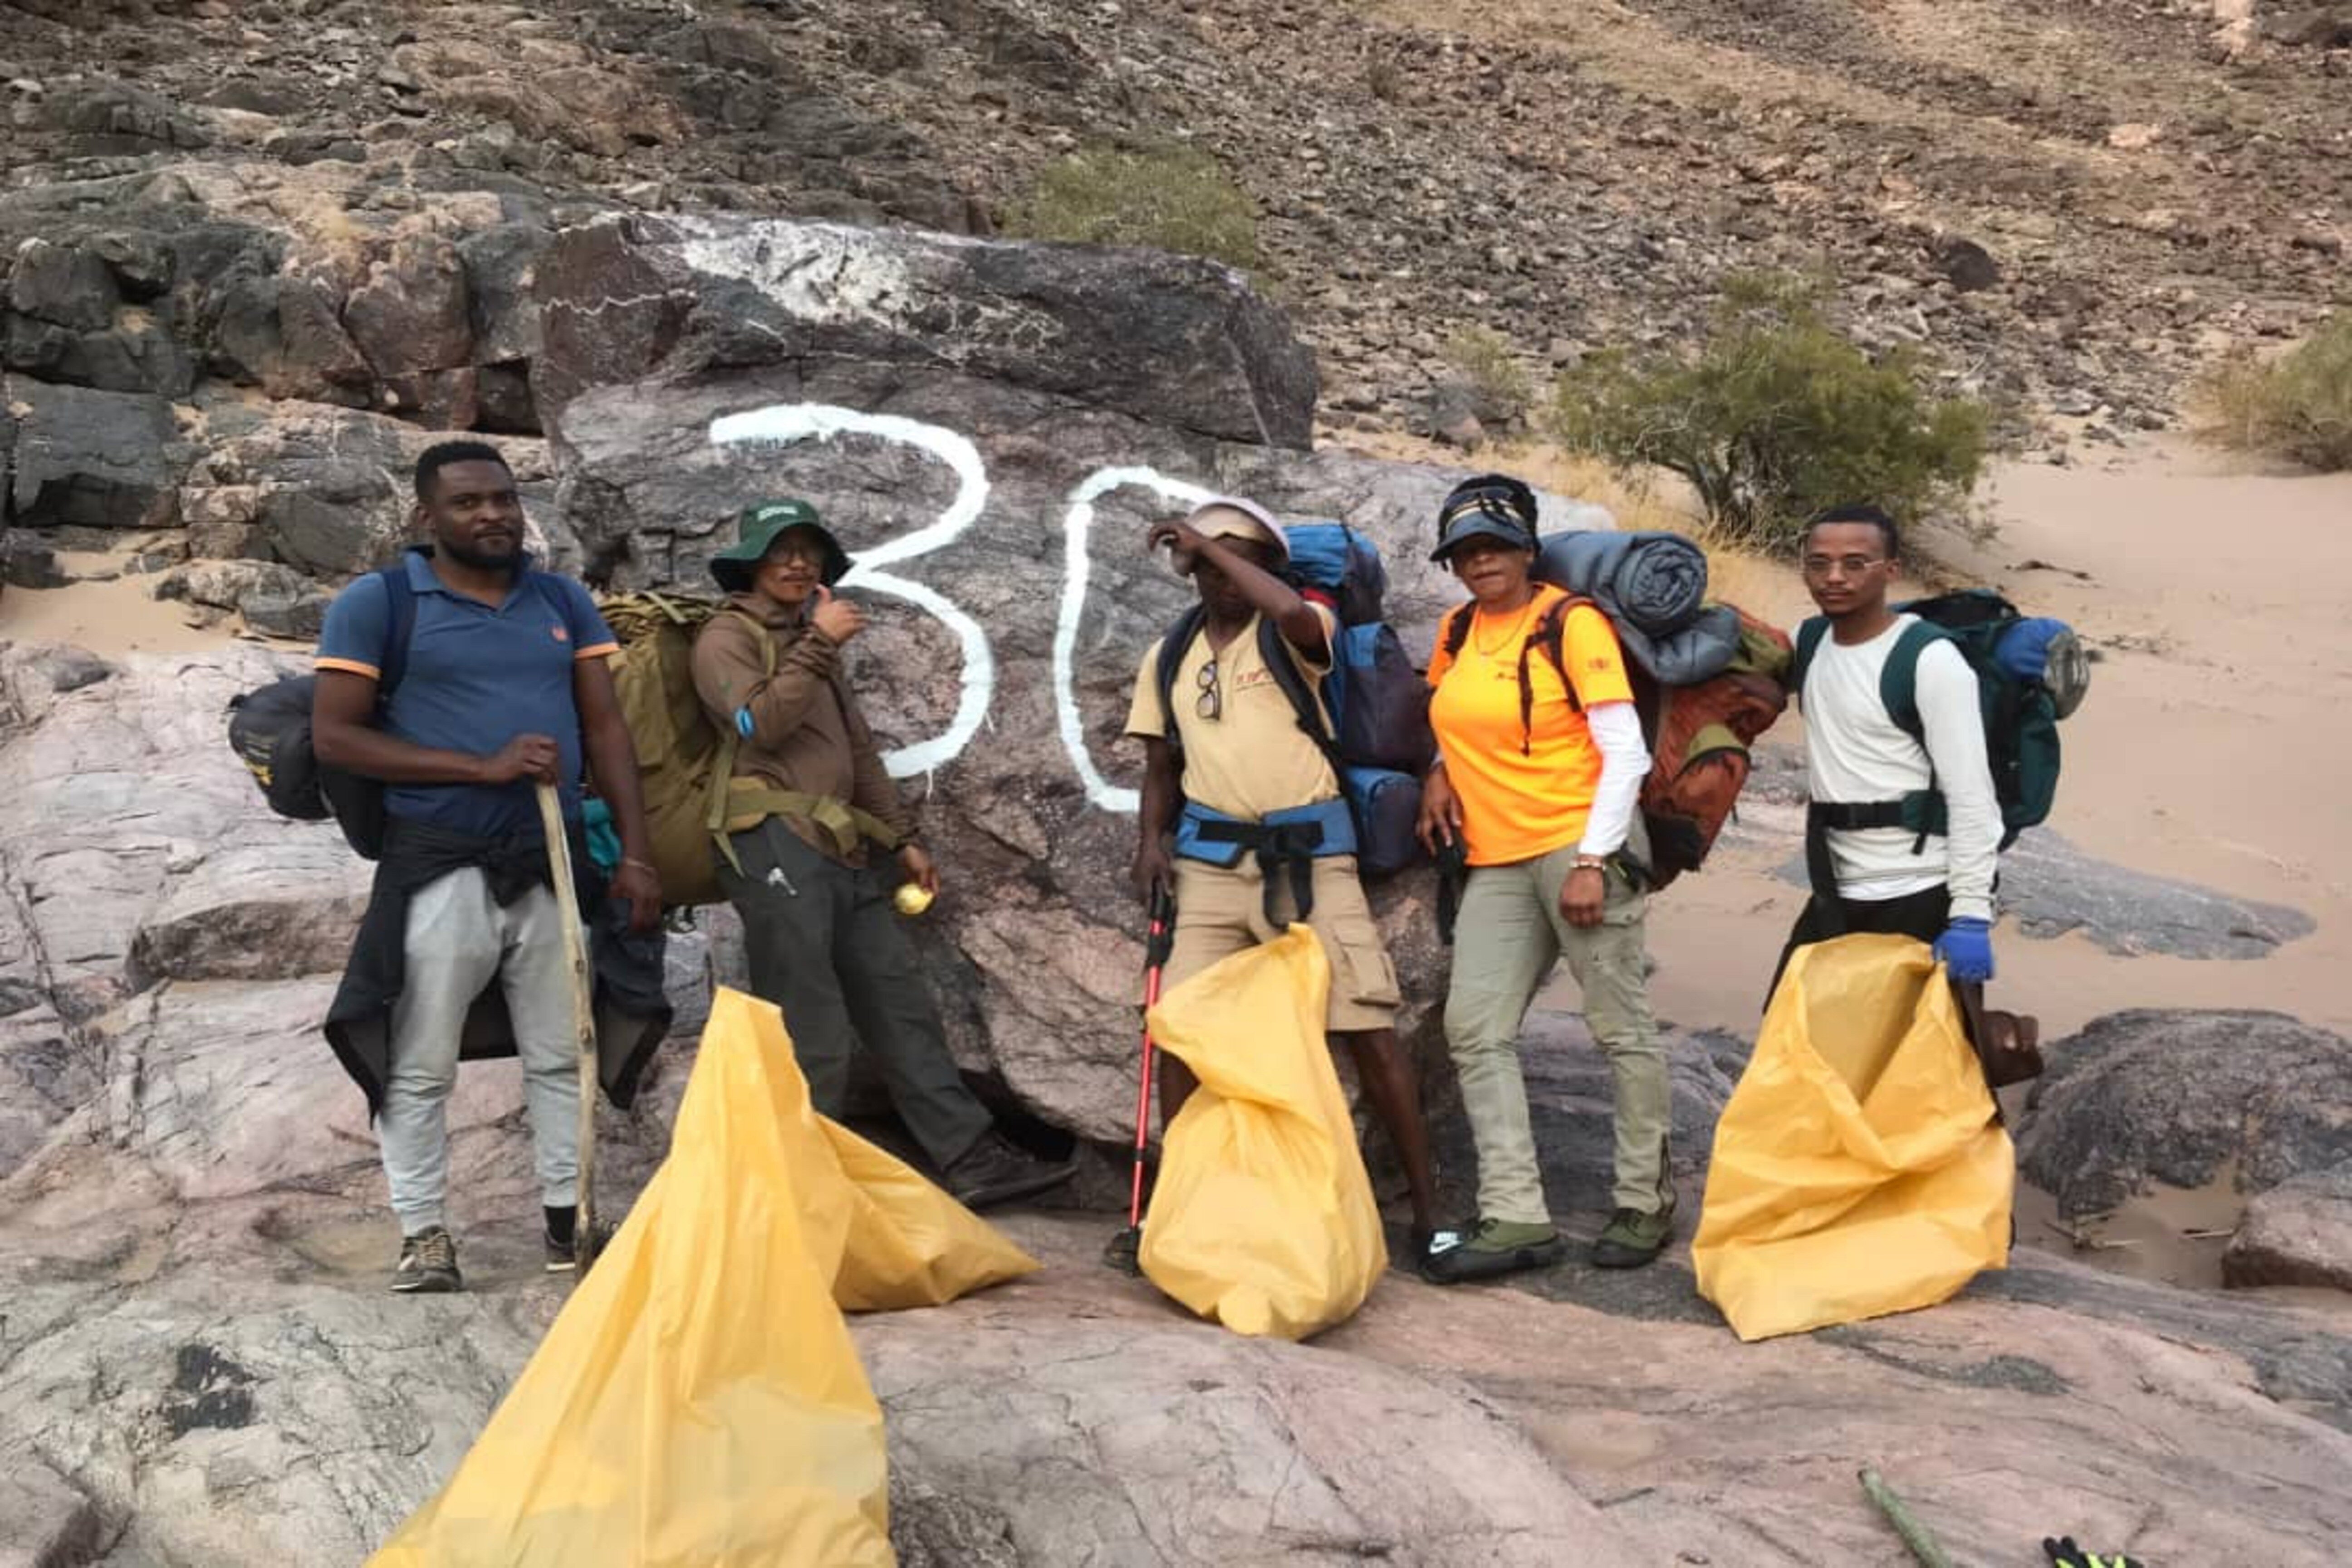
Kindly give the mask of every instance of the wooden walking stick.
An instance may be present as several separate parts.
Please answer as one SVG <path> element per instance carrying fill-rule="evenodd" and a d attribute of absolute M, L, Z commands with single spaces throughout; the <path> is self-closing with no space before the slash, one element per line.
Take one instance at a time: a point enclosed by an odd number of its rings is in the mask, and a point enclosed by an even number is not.
<path fill-rule="evenodd" d="M 573 1254 L 576 1268 L 583 1273 L 593 1260 L 595 1244 L 592 1193 L 596 1101 L 600 1090 L 592 973 L 574 879 L 568 836 L 556 785 L 539 784 L 537 793 L 570 976 L 579 1068 L 579 1125 Z"/>

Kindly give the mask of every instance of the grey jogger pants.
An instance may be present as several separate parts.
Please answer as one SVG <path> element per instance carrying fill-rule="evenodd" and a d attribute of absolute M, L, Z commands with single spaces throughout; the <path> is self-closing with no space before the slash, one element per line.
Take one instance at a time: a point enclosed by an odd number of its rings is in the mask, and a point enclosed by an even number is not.
<path fill-rule="evenodd" d="M 525 1104 L 544 1205 L 562 1208 L 575 1204 L 578 1161 L 578 1051 L 569 969 L 555 897 L 546 887 L 535 887 L 509 906 L 497 904 L 482 868 L 464 867 L 416 890 L 407 910 L 403 986 L 393 1010 L 389 1069 L 377 1130 L 394 1210 L 406 1236 L 444 1223 L 448 1162 L 446 1104 L 457 1080 L 462 1029 L 471 1003 L 495 980 L 502 988 L 524 1074 Z"/>

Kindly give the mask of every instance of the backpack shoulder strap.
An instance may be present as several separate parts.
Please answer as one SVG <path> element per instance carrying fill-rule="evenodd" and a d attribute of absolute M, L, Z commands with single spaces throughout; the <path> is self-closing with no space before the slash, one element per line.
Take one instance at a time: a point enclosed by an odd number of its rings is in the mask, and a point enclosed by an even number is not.
<path fill-rule="evenodd" d="M 1262 616 L 1258 623 L 1258 644 L 1260 655 L 1275 682 L 1290 703 L 1299 730 L 1317 744 L 1337 779 L 1344 779 L 1344 763 L 1335 740 L 1329 734 L 1319 700 L 1297 665 L 1278 626 Z"/>
<path fill-rule="evenodd" d="M 383 584 L 388 610 L 386 641 L 380 662 L 376 698 L 379 704 L 386 702 L 404 677 L 416 615 L 415 595 L 408 578 L 405 556 L 401 560 L 375 574 Z"/>
<path fill-rule="evenodd" d="M 1828 629 L 1828 618 L 1817 616 L 1802 621 L 1796 630 L 1790 664 L 1786 678 L 1786 686 L 1790 694 L 1801 697 L 1803 685 L 1811 662 Z"/>
<path fill-rule="evenodd" d="M 1158 649 L 1155 676 L 1163 721 L 1162 738 L 1171 747 L 1181 750 L 1181 741 L 1174 709 L 1174 687 L 1179 668 L 1194 637 L 1199 634 L 1205 617 L 1203 607 L 1196 604 L 1181 613 L 1164 634 Z"/>
<path fill-rule="evenodd" d="M 1924 648 L 1936 642 L 1951 640 L 1945 629 L 1924 621 L 1916 621 L 1904 629 L 1882 669 L 1880 683 L 1881 699 L 1891 720 L 1916 742 L 1924 744 L 1924 723 L 1916 704 L 1916 667 Z"/>
<path fill-rule="evenodd" d="M 1565 668 L 1564 627 L 1568 613 L 1580 605 L 1598 608 L 1596 602 L 1570 593 L 1549 605 L 1532 628 L 1522 649 L 1521 670 L 1523 721 L 1530 714 L 1532 697 L 1526 679 L 1525 658 L 1528 648 L 1541 648 L 1560 678 L 1572 711 L 1581 712 L 1581 703 L 1574 684 Z"/>
<path fill-rule="evenodd" d="M 1548 606 L 1523 639 L 1517 661 L 1519 713 L 1522 730 L 1522 755 L 1531 753 L 1533 698 L 1529 664 L 1531 653 L 1540 647 L 1561 679 L 1563 691 L 1573 713 L 1583 711 L 1572 680 L 1566 672 L 1563 647 L 1565 616 L 1576 605 L 1592 602 L 1569 594 Z"/>

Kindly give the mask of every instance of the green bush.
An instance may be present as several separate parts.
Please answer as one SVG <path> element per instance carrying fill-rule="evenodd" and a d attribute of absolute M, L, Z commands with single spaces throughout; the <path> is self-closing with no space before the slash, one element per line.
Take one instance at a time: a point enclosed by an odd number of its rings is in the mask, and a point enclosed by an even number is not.
<path fill-rule="evenodd" d="M 1528 373 L 1511 353 L 1508 340 L 1494 330 L 1474 325 L 1453 333 L 1442 349 L 1442 358 L 1470 391 L 1478 419 L 1489 422 L 1506 421 L 1525 413 L 1534 395 L 1534 385 Z"/>
<path fill-rule="evenodd" d="M 1824 319 L 1822 288 L 1806 279 L 1767 274 L 1731 280 L 1705 335 L 1692 349 L 1634 358 L 1618 350 L 1594 355 L 1561 379 L 1549 416 L 1554 436 L 1570 447 L 1594 451 L 1616 463 L 1661 465 L 1689 480 L 1726 540 L 1785 552 L 1796 548 L 1805 518 L 1842 501 L 1872 500 L 1906 519 L 1964 505 L 1984 465 L 1990 420 L 1987 407 L 1972 399 L 1936 397 L 1924 390 L 1918 356 L 1901 349 L 1874 362 Z"/>
<path fill-rule="evenodd" d="M 1046 166 L 1008 216 L 1009 232 L 1034 238 L 1151 247 L 1209 258 L 1246 271 L 1258 262 L 1255 207 L 1247 194 L 1207 152 L 1187 145 L 1169 144 L 1133 150 L 1097 148 L 1073 153 Z"/>
<path fill-rule="evenodd" d="M 2352 311 L 2337 311 L 2307 341 L 2274 362 L 2261 363 L 2249 352 L 2233 356 L 2207 376 L 2201 387 L 2205 434 L 2229 447 L 2285 458 L 2323 471 L 2352 470 Z"/>

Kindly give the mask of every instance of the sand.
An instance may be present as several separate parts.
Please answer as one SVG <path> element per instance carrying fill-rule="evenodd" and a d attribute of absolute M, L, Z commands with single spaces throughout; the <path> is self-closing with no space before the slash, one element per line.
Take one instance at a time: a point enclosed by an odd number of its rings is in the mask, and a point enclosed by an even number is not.
<path fill-rule="evenodd" d="M 232 622 L 211 627 L 194 626 L 188 605 L 153 600 L 147 591 L 153 578 L 126 577 L 106 582 L 79 582 L 62 589 L 36 590 L 9 585 L 0 595 L 0 641 L 26 644 L 71 644 L 109 658 L 131 653 L 180 653 L 215 649 L 238 637 Z"/>

